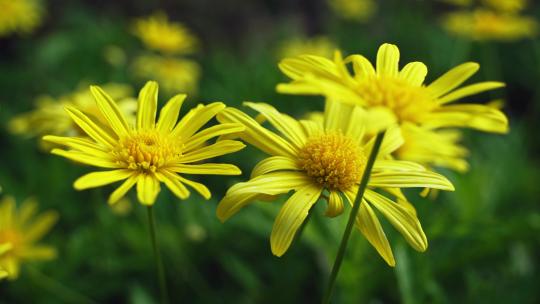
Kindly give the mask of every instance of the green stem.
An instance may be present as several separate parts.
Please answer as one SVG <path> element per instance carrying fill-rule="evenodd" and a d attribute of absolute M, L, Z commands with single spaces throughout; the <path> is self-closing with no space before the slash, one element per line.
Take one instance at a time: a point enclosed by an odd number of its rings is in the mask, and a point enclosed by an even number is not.
<path fill-rule="evenodd" d="M 161 256 L 157 242 L 154 216 L 152 206 L 148 206 L 147 210 L 149 227 L 149 231 L 151 242 L 153 249 L 155 263 L 159 282 L 162 303 L 164 304 L 169 303 L 168 296 L 167 288 L 164 269 L 162 260 Z"/>
<path fill-rule="evenodd" d="M 364 171 L 362 177 L 357 195 L 350 213 L 349 219 L 342 238 L 337 255 L 334 262 L 330 276 L 329 282 L 322 302 L 324 304 L 330 303 L 337 276 L 339 272 L 347 246 L 359 209 L 363 196 L 367 186 L 372 169 L 383 140 L 386 131 L 382 131 L 377 136 Z"/>
<path fill-rule="evenodd" d="M 46 275 L 41 272 L 37 269 L 33 267 L 28 267 L 28 273 L 35 283 L 56 296 L 59 299 L 66 303 L 77 303 L 92 304 L 96 304 L 97 302 L 78 292 L 67 287 L 61 283 Z"/>

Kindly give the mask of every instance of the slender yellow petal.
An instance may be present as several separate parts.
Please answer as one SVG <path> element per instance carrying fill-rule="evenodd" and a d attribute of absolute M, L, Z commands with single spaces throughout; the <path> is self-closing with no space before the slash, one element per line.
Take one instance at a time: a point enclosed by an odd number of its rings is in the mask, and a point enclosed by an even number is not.
<path fill-rule="evenodd" d="M 484 82 L 478 83 L 460 88 L 448 94 L 443 97 L 438 99 L 438 104 L 444 104 L 455 101 L 464 97 L 465 97 L 481 93 L 487 91 L 503 87 L 506 85 L 501 82 L 490 81 L 492 82 Z"/>
<path fill-rule="evenodd" d="M 158 84 L 154 81 L 148 81 L 145 85 L 141 90 L 139 94 L 138 100 L 137 119 L 137 129 L 148 129 L 154 127 L 157 110 L 158 94 Z"/>
<path fill-rule="evenodd" d="M 279 257 L 285 253 L 291 244 L 298 229 L 304 221 L 307 216 L 310 209 L 316 203 L 322 192 L 322 187 L 313 184 L 309 184 L 297 190 L 285 203 L 281 209 L 274 223 L 270 239 L 272 253 Z"/>
<path fill-rule="evenodd" d="M 508 123 L 508 119 L 504 113 L 497 109 L 489 106 L 476 104 L 457 104 L 455 105 L 449 105 L 441 108 L 427 117 L 423 125 L 424 127 L 429 128 L 454 127 L 466 127 L 488 132 L 499 133 L 507 133 L 509 129 Z"/>
<path fill-rule="evenodd" d="M 351 62 L 353 67 L 354 75 L 357 80 L 369 78 L 374 77 L 376 74 L 375 68 L 373 66 L 370 61 L 363 56 L 359 55 L 351 55 L 345 58 L 345 63 Z"/>
<path fill-rule="evenodd" d="M 208 188 L 204 185 L 200 183 L 190 180 L 187 179 L 180 176 L 179 175 L 179 180 L 183 183 L 193 188 L 207 200 L 211 198 L 211 193 Z"/>
<path fill-rule="evenodd" d="M 457 87 L 469 78 L 478 71 L 479 67 L 478 63 L 468 62 L 460 65 L 452 69 L 443 75 L 433 82 L 427 87 L 435 97 L 439 97 L 451 91 Z"/>
<path fill-rule="evenodd" d="M 245 146 L 242 142 L 231 140 L 222 140 L 211 145 L 203 147 L 185 154 L 180 160 L 180 163 L 188 163 L 195 162 L 211 158 L 238 151 L 244 148 Z"/>
<path fill-rule="evenodd" d="M 415 250 L 423 252 L 427 249 L 428 245 L 427 238 L 415 213 L 410 211 L 410 209 L 404 207 L 373 191 L 369 190 L 365 192 L 365 199 L 368 201 L 381 212 L 400 233 L 404 236 L 407 241 Z"/>
<path fill-rule="evenodd" d="M 79 127 L 90 137 L 96 141 L 105 145 L 110 148 L 115 146 L 115 141 L 109 133 L 99 126 L 84 114 L 80 111 L 72 107 L 65 107 L 65 109 L 68 114 Z"/>
<path fill-rule="evenodd" d="M 330 191 L 330 194 L 328 198 L 328 204 L 327 208 L 325 212 L 325 216 L 330 217 L 334 217 L 340 215 L 343 211 L 344 207 L 343 204 L 343 200 L 339 192 L 335 191 Z"/>
<path fill-rule="evenodd" d="M 143 174 L 138 175 L 137 186 L 137 195 L 138 199 L 142 204 L 147 205 L 152 205 L 154 204 L 158 194 L 160 191 L 160 185 L 158 179 L 152 174 Z"/>
<path fill-rule="evenodd" d="M 11 243 L 2 243 L 4 244 L 0 244 L 0 255 L 1 255 L 12 249 L 12 247 L 13 247 Z"/>
<path fill-rule="evenodd" d="M 301 173 L 283 171 L 285 172 L 275 172 L 259 176 L 246 182 L 238 183 L 232 186 L 227 192 L 225 196 L 218 205 L 217 210 L 217 216 L 222 222 L 228 219 L 243 207 L 252 202 L 254 198 L 261 194 L 268 195 L 276 195 L 289 192 L 289 191 L 300 188 L 312 182 L 305 174 Z"/>
<path fill-rule="evenodd" d="M 74 183 L 74 188 L 78 190 L 83 190 L 85 189 L 98 187 L 110 184 L 127 178 L 134 174 L 134 170 L 121 169 L 117 169 L 119 170 L 114 170 L 88 173 L 77 179 Z"/>
<path fill-rule="evenodd" d="M 171 135 L 182 137 L 180 138 L 186 139 L 190 137 L 198 131 L 202 127 L 207 123 L 218 113 L 225 108 L 224 104 L 220 102 L 215 102 L 210 104 L 200 107 L 193 109 L 184 116 L 173 130 Z"/>
<path fill-rule="evenodd" d="M 261 175 L 276 171 L 289 170 L 293 171 L 296 170 L 301 170 L 298 165 L 298 161 L 296 159 L 292 159 L 288 157 L 280 156 L 272 156 L 261 161 L 254 167 L 251 174 L 251 179 Z"/>
<path fill-rule="evenodd" d="M 20 207 L 19 210 L 17 218 L 16 216 L 16 220 L 21 226 L 25 226 L 29 220 L 31 220 L 36 213 L 38 208 L 38 204 L 36 199 L 34 198 L 27 198 Z"/>
<path fill-rule="evenodd" d="M 226 108 L 217 115 L 218 120 L 222 123 L 232 123 L 230 122 L 240 123 L 244 125 L 246 129 L 241 135 L 242 139 L 258 148 L 268 154 L 278 156 L 276 155 L 295 157 L 296 155 L 296 149 L 288 142 L 276 134 L 264 128 L 252 118 L 235 108 Z"/>
<path fill-rule="evenodd" d="M 190 193 L 188 189 L 180 182 L 180 180 L 176 174 L 166 171 L 168 170 L 163 170 L 163 171 L 156 174 L 160 181 L 164 182 L 167 187 L 170 190 L 179 198 L 183 200 L 187 199 L 190 195 Z"/>
<path fill-rule="evenodd" d="M 306 141 L 306 137 L 303 131 L 301 126 L 298 121 L 290 117 L 279 112 L 274 108 L 267 104 L 262 103 L 244 102 L 244 105 L 249 107 L 259 112 L 280 132 L 292 143 L 299 149 L 304 145 Z"/>
<path fill-rule="evenodd" d="M 57 252 L 55 248 L 50 246 L 31 246 L 24 251 L 20 253 L 20 257 L 23 258 L 31 260 L 49 260 L 53 259 L 57 257 Z"/>
<path fill-rule="evenodd" d="M 129 131 L 129 127 L 124 116 L 118 106 L 111 97 L 98 86 L 91 86 L 90 90 L 95 99 L 98 106 L 102 114 L 106 119 L 110 125 L 112 129 L 118 136 L 122 136 L 127 135 Z"/>
<path fill-rule="evenodd" d="M 175 172 L 187 174 L 196 174 L 219 175 L 241 175 L 241 170 L 236 166 L 231 164 L 211 163 L 206 163 L 204 164 L 181 164 L 173 166 L 167 169 Z"/>
<path fill-rule="evenodd" d="M 135 174 L 131 176 L 124 182 L 109 196 L 108 203 L 111 205 L 116 203 L 125 196 L 125 195 L 137 182 L 139 178 L 139 174 Z"/>
<path fill-rule="evenodd" d="M 411 62 L 406 65 L 399 73 L 399 77 L 405 80 L 410 84 L 414 86 L 421 86 L 424 82 L 426 76 L 428 72 L 427 68 L 425 64 L 421 62 Z"/>
<path fill-rule="evenodd" d="M 67 151 L 59 149 L 54 149 L 50 152 L 53 154 L 58 155 L 83 164 L 100 167 L 107 168 L 120 168 L 120 165 L 109 160 L 89 155 L 85 153 L 74 151 Z"/>
<path fill-rule="evenodd" d="M 157 129 L 162 132 L 167 133 L 173 129 L 177 122 L 180 110 L 185 99 L 188 96 L 184 94 L 179 94 L 170 99 L 160 112 L 159 118 L 157 124 Z"/>
<path fill-rule="evenodd" d="M 374 163 L 373 170 L 374 172 L 383 171 L 425 171 L 425 167 L 417 163 L 408 161 L 388 160 L 378 160 Z"/>
<path fill-rule="evenodd" d="M 245 128 L 242 124 L 238 123 L 226 123 L 224 124 L 219 124 L 205 129 L 197 133 L 190 138 L 186 143 L 184 147 L 184 153 L 188 152 L 204 144 L 208 140 L 214 137 L 241 132 L 245 130 Z"/>
<path fill-rule="evenodd" d="M 421 171 L 417 172 L 413 171 L 395 171 L 393 172 L 374 172 L 371 176 L 369 183 L 369 187 L 396 188 L 408 188 L 413 187 L 424 188 L 424 187 L 449 191 L 453 191 L 455 190 L 452 184 L 443 175 L 428 171 Z"/>
<path fill-rule="evenodd" d="M 81 138 L 67 137 L 47 135 L 43 137 L 44 141 L 61 145 L 92 155 L 102 157 L 107 159 L 111 159 L 111 157 L 104 145 L 101 145 L 90 140 L 86 138 Z"/>
<path fill-rule="evenodd" d="M 398 73 L 400 54 L 398 47 L 394 45 L 386 43 L 381 45 L 378 51 L 377 56 L 377 61 L 376 65 L 377 71 L 378 76 L 396 77 Z"/>

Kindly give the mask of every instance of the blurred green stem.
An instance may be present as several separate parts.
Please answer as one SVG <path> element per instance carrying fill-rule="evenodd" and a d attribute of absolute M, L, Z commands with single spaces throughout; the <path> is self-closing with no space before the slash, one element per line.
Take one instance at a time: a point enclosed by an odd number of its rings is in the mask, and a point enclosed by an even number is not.
<path fill-rule="evenodd" d="M 169 303 L 168 296 L 167 288 L 164 269 L 162 260 L 157 241 L 153 208 L 152 206 L 148 206 L 147 209 L 149 227 L 149 231 L 151 242 L 153 248 L 154 258 L 156 266 L 159 283 L 162 303 L 164 304 Z"/>
<path fill-rule="evenodd" d="M 328 285 L 324 295 L 322 303 L 326 304 L 330 303 L 331 298 L 335 284 L 336 279 L 340 269 L 351 233 L 358 213 L 363 196 L 366 189 L 373 166 L 374 163 L 381 146 L 385 133 L 383 130 L 382 132 L 378 133 L 367 163 L 362 176 L 358 192 L 351 211 L 348 222 L 343 235 L 332 269 Z"/>
<path fill-rule="evenodd" d="M 36 285 L 40 286 L 44 289 L 55 295 L 56 297 L 66 303 L 98 304 L 97 302 L 78 292 L 67 287 L 61 283 L 46 275 L 37 269 L 33 267 L 27 267 L 29 275 Z"/>

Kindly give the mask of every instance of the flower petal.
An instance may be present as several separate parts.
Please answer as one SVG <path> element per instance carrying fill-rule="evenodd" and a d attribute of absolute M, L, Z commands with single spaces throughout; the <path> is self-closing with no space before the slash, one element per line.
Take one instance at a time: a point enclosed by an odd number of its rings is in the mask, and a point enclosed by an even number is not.
<path fill-rule="evenodd" d="M 312 182 L 304 173 L 284 171 L 270 173 L 256 177 L 246 182 L 238 183 L 232 186 L 227 192 L 225 196 L 218 205 L 216 213 L 219 219 L 223 222 L 229 218 L 260 195 L 276 195 L 288 192 L 302 187 Z"/>
<path fill-rule="evenodd" d="M 281 209 L 274 223 L 270 239 L 272 253 L 280 258 L 287 250 L 292 242 L 297 231 L 306 218 L 311 207 L 316 203 L 322 192 L 322 187 L 314 184 L 309 184 L 297 190 L 285 203 Z"/>
<path fill-rule="evenodd" d="M 161 109 L 159 117 L 157 124 L 157 129 L 163 133 L 167 133 L 171 131 L 174 127 L 176 125 L 181 107 L 187 95 L 183 94 L 179 94 L 170 99 L 165 106 Z"/>
<path fill-rule="evenodd" d="M 187 174 L 195 174 L 218 175 L 241 175 L 241 170 L 236 166 L 231 164 L 213 163 L 207 163 L 203 164 L 180 164 L 167 168 L 174 172 L 182 173 Z"/>
<path fill-rule="evenodd" d="M 129 134 L 129 127 L 123 114 L 118 106 L 111 97 L 98 86 L 91 86 L 90 90 L 95 99 L 100 111 L 110 125 L 113 131 L 119 136 L 123 136 Z"/>
<path fill-rule="evenodd" d="M 422 252 L 426 250 L 428 246 L 427 238 L 415 213 L 406 208 L 375 192 L 370 190 L 365 192 L 365 199 L 368 201 L 382 213 L 390 222 L 404 237 L 411 246 L 416 250 Z"/>
<path fill-rule="evenodd" d="M 162 171 L 155 174 L 159 179 L 161 181 L 179 198 L 183 200 L 187 199 L 190 195 L 189 190 L 181 183 L 178 175 L 167 171 L 166 169 Z"/>
<path fill-rule="evenodd" d="M 115 170 L 96 172 L 89 173 L 77 179 L 74 183 L 74 188 L 77 190 L 81 190 L 98 187 L 110 184 L 127 178 L 134 174 L 133 170 L 122 169 L 118 169 L 120 170 Z"/>
<path fill-rule="evenodd" d="M 111 205 L 116 203 L 125 196 L 125 195 L 137 182 L 139 178 L 139 174 L 133 174 L 124 182 L 109 196 L 108 203 L 109 204 Z"/>
<path fill-rule="evenodd" d="M 492 82 L 484 82 L 478 83 L 471 85 L 466 86 L 456 90 L 438 99 L 437 102 L 440 104 L 444 104 L 469 96 L 481 93 L 487 91 L 503 87 L 506 85 L 501 82 L 490 81 Z"/>
<path fill-rule="evenodd" d="M 138 199 L 141 204 L 148 205 L 150 206 L 154 204 L 158 194 L 160 191 L 160 187 L 159 180 L 154 175 L 145 173 L 138 176 L 137 185 L 137 193 Z"/>
<path fill-rule="evenodd" d="M 343 204 L 343 200 L 338 191 L 330 191 L 330 194 L 328 200 L 328 204 L 327 208 L 325 212 L 325 216 L 330 217 L 334 217 L 340 215 L 343 211 L 344 207 Z"/>
<path fill-rule="evenodd" d="M 87 154 L 82 152 L 74 151 L 67 151 L 60 149 L 54 149 L 50 152 L 53 154 L 58 155 L 77 162 L 84 164 L 98 167 L 109 168 L 119 168 L 120 166 L 108 159 L 104 159 Z"/>
<path fill-rule="evenodd" d="M 424 127 L 429 128 L 454 127 L 466 127 L 488 132 L 499 133 L 503 134 L 508 132 L 509 128 L 508 123 L 508 119 L 504 113 L 497 109 L 489 106 L 478 104 L 457 104 L 442 107 L 427 116 L 423 124 Z"/>
<path fill-rule="evenodd" d="M 154 127 L 155 123 L 157 108 L 158 96 L 158 84 L 154 81 L 148 81 L 145 85 L 141 90 L 139 94 L 138 100 L 137 119 L 137 129 L 149 129 Z"/>
<path fill-rule="evenodd" d="M 178 176 L 179 180 L 194 189 L 200 194 L 207 200 L 211 198 L 211 193 L 207 187 L 203 184 L 193 181 L 186 179 L 180 176 Z"/>
<path fill-rule="evenodd" d="M 215 137 L 228 134 L 232 134 L 244 131 L 245 127 L 239 123 L 227 123 L 223 124 L 219 124 L 205 129 L 197 133 L 187 140 L 184 147 L 184 153 L 188 152 L 204 144 L 208 140 Z"/>
<path fill-rule="evenodd" d="M 203 126 L 207 123 L 218 113 L 225 108 L 224 104 L 220 102 L 216 102 L 206 105 L 200 105 L 195 108 L 191 110 L 181 119 L 173 130 L 172 133 L 173 136 L 178 136 L 184 139 L 186 139 L 190 137 L 194 134 Z"/>
<path fill-rule="evenodd" d="M 287 170 L 300 170 L 297 161 L 288 157 L 280 156 L 273 156 L 265 159 L 259 162 L 253 169 L 251 175 L 251 179 L 261 175 L 272 172 L 276 171 Z"/>
<path fill-rule="evenodd" d="M 88 136 L 96 141 L 105 145 L 110 148 L 114 147 L 116 142 L 110 134 L 99 126 L 97 124 L 76 108 L 66 106 L 65 110 L 68 114 L 73 120 Z"/>
<path fill-rule="evenodd" d="M 480 66 L 476 63 L 472 62 L 467 62 L 455 67 L 440 77 L 429 85 L 427 87 L 432 93 L 435 97 L 439 97 L 449 92 L 457 87 L 477 72 Z"/>
<path fill-rule="evenodd" d="M 397 77 L 398 73 L 400 54 L 398 47 L 395 45 L 386 43 L 381 45 L 378 51 L 377 56 L 377 60 L 376 67 L 378 77 L 382 76 Z"/>
<path fill-rule="evenodd" d="M 223 140 L 215 143 L 211 145 L 200 148 L 189 152 L 182 156 L 180 160 L 181 163 L 188 163 L 195 162 L 219 156 L 226 154 L 232 153 L 241 150 L 246 146 L 242 142 L 233 140 Z"/>
<path fill-rule="evenodd" d="M 53 211 L 48 211 L 41 214 L 36 218 L 32 222 L 25 231 L 24 236 L 25 241 L 30 243 L 34 241 L 38 240 L 44 236 L 52 227 L 57 221 L 59 217 L 58 213 Z"/>
<path fill-rule="evenodd" d="M 411 62 L 406 65 L 399 73 L 399 77 L 405 80 L 410 84 L 414 86 L 421 86 L 423 83 L 428 72 L 427 68 L 425 64 L 421 62 Z"/>
<path fill-rule="evenodd" d="M 376 172 L 372 173 L 369 182 L 369 187 L 394 188 L 409 188 L 413 187 L 424 188 L 430 188 L 451 191 L 455 190 L 454 186 L 442 175 L 428 171 L 396 171 L 390 172 L 386 171 L 384 172 Z"/>

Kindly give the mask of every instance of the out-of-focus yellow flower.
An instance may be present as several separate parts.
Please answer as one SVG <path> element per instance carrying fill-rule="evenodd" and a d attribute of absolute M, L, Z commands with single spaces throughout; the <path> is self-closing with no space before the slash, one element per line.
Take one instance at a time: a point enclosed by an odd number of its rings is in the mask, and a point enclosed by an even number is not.
<path fill-rule="evenodd" d="M 518 12 L 522 10 L 526 7 L 527 1 L 525 0 L 481 0 L 484 5 L 491 8 L 501 12 L 514 13 Z"/>
<path fill-rule="evenodd" d="M 26 200 L 17 210 L 15 200 L 11 197 L 6 197 L 0 201 L 0 246 L 2 249 L 0 253 L 0 269 L 4 269 L 7 274 L 8 279 L 15 279 L 19 276 L 20 264 L 26 261 L 37 260 L 49 260 L 56 257 L 56 251 L 53 247 L 34 244 L 41 239 L 52 227 L 56 223 L 58 216 L 56 212 L 48 211 L 36 216 L 36 212 L 38 206 L 36 201 L 32 199 Z"/>
<path fill-rule="evenodd" d="M 110 204 L 117 203 L 136 184 L 138 201 L 145 205 L 153 205 L 160 191 L 162 182 L 180 199 L 188 199 L 190 192 L 185 185 L 188 185 L 208 200 L 212 194 L 205 185 L 186 178 L 182 175 L 204 174 L 225 175 L 237 175 L 242 172 L 234 165 L 218 163 L 200 163 L 203 161 L 240 150 L 244 147 L 243 143 L 233 140 L 224 140 L 211 144 L 206 143 L 213 138 L 242 131 L 244 127 L 239 123 L 220 124 L 200 130 L 216 115 L 226 107 L 222 102 L 216 102 L 206 105 L 198 105 L 178 121 L 180 109 L 186 96 L 185 94 L 176 95 L 163 107 L 156 123 L 158 100 L 158 83 L 150 81 L 140 90 L 135 124 L 130 124 L 111 96 L 97 86 L 91 86 L 91 90 L 99 110 L 106 119 L 106 124 L 98 124 L 74 106 L 65 108 L 70 116 L 90 138 L 50 136 L 45 136 L 43 140 L 64 146 L 68 149 L 53 149 L 52 153 L 83 164 L 101 168 L 101 170 L 87 174 L 77 179 L 74 184 L 75 189 L 81 190 L 103 186 L 122 181 L 121 185 L 111 194 L 108 200 Z"/>
<path fill-rule="evenodd" d="M 135 75 L 142 79 L 155 79 L 160 83 L 165 92 L 176 92 L 180 91 L 190 93 L 196 93 L 198 85 L 198 81 L 200 76 L 200 67 L 195 61 L 187 59 L 179 59 L 171 57 L 167 57 L 156 55 L 144 55 L 136 58 L 133 64 L 133 70 Z"/>
<path fill-rule="evenodd" d="M 120 47 L 116 45 L 109 45 L 104 48 L 103 53 L 104 59 L 111 65 L 117 67 L 123 66 L 125 65 L 127 60 L 125 51 Z"/>
<path fill-rule="evenodd" d="M 374 107 L 383 107 L 394 113 L 401 127 L 410 135 L 425 130 L 437 130 L 451 128 L 471 128 L 487 132 L 500 133 L 508 133 L 508 119 L 501 111 L 489 105 L 456 103 L 460 99 L 504 86 L 504 83 L 492 81 L 482 82 L 459 87 L 468 79 L 479 70 L 479 64 L 470 62 L 462 64 L 452 69 L 428 85 L 423 84 L 428 71 L 426 66 L 420 62 L 410 62 L 400 70 L 399 66 L 400 52 L 396 45 L 384 44 L 379 48 L 375 68 L 365 56 L 355 54 L 343 59 L 338 52 L 333 61 L 326 58 L 314 56 L 301 56 L 284 59 L 279 66 L 284 73 L 291 78 L 291 82 L 278 85 L 278 92 L 293 94 L 309 94 L 326 96 L 330 100 L 361 106 L 370 109 Z M 444 145 L 453 147 L 447 152 L 451 157 L 446 159 L 444 163 L 458 169 L 464 167 L 451 159 L 460 156 L 460 147 L 453 145 L 455 141 L 452 136 L 445 136 Z M 438 160 L 442 152 L 432 149 L 416 150 L 426 152 L 424 160 Z M 407 124 L 418 126 L 413 133 Z M 412 144 L 418 146 L 418 142 Z M 441 160 L 435 163 L 441 164 Z M 427 135 L 432 133 L 423 132 Z"/>
<path fill-rule="evenodd" d="M 501 13 L 489 10 L 482 9 L 478 9 L 473 11 L 462 11 L 450 13 L 443 18 L 443 27 L 449 32 L 459 36 L 474 40 L 483 41 L 489 40 L 510 41 L 533 37 L 537 34 L 538 24 L 536 20 L 532 18 L 515 14 Z"/>
<path fill-rule="evenodd" d="M 360 22 L 369 20 L 374 14 L 376 12 L 377 6 L 374 0 L 327 0 L 330 7 L 334 12 L 337 15 L 341 18 L 347 20 L 356 21 L 360 21 Z"/>
<path fill-rule="evenodd" d="M 290 57 L 304 54 L 315 55 L 323 57 L 332 57 L 333 53 L 336 48 L 335 44 L 327 37 L 323 36 L 317 36 L 319 37 L 307 38 L 301 38 L 299 37 L 293 38 L 284 42 L 279 49 L 278 56 L 281 60 L 281 58 Z"/>
<path fill-rule="evenodd" d="M 64 136 L 72 136 L 83 135 L 82 129 L 77 126 L 66 112 L 64 107 L 69 106 L 76 107 L 100 123 L 106 122 L 105 116 L 103 117 L 87 89 L 78 89 L 75 91 L 57 98 L 46 96 L 39 97 L 36 102 L 36 107 L 33 111 L 21 114 L 13 118 L 9 123 L 9 128 L 12 133 L 30 136 L 38 136 L 49 134 Z M 134 115 L 137 105 L 136 100 L 132 97 L 133 91 L 131 86 L 111 83 L 104 86 L 111 94 L 115 99 L 119 99 L 119 106 L 122 112 L 127 116 L 130 121 L 134 121 Z"/>
<path fill-rule="evenodd" d="M 281 209 L 274 224 L 270 238 L 272 254 L 282 256 L 290 246 L 298 229 L 303 223 L 314 204 L 321 198 L 325 198 L 328 203 L 325 216 L 332 217 L 340 215 L 346 203 L 352 204 L 375 138 L 367 135 L 382 130 L 395 123 L 395 118 L 384 109 L 371 109 L 370 111 L 336 102 L 328 102 L 322 121 L 297 120 L 279 112 L 270 105 L 262 103 L 244 103 L 249 107 L 262 114 L 279 134 L 265 128 L 248 115 L 234 108 L 227 108 L 217 115 L 221 123 L 242 123 L 246 128 L 239 137 L 269 155 L 254 168 L 249 181 L 236 184 L 229 189 L 217 208 L 217 216 L 222 221 L 227 220 L 241 209 L 256 200 L 273 200 L 279 195 L 293 192 Z M 413 207 L 401 194 L 396 202 L 394 195 L 400 192 L 399 188 L 424 187 L 445 190 L 453 190 L 451 183 L 445 178 L 415 163 L 388 159 L 389 155 L 404 142 L 398 129 L 394 127 L 388 130 L 370 176 L 368 185 L 356 221 L 356 226 L 390 266 L 395 266 L 395 261 L 388 241 L 374 209 L 380 211 L 417 251 L 427 250 L 427 240 Z"/>
<path fill-rule="evenodd" d="M 23 34 L 31 32 L 41 23 L 43 15 L 43 9 L 40 3 L 36 0 L 0 0 L 0 37 L 6 36 L 12 33 L 21 33 Z"/>
<path fill-rule="evenodd" d="M 159 51 L 165 54 L 188 54 L 192 53 L 196 50 L 198 42 L 194 35 L 183 25 L 177 22 L 170 22 L 166 14 L 162 12 L 158 12 L 153 15 L 146 18 L 137 19 L 135 22 L 133 31 L 136 36 L 140 38 L 147 48 Z"/>

